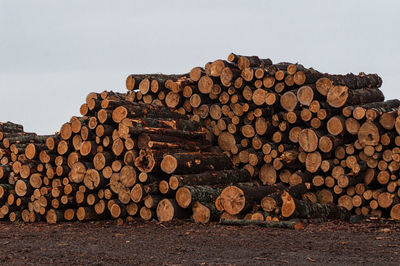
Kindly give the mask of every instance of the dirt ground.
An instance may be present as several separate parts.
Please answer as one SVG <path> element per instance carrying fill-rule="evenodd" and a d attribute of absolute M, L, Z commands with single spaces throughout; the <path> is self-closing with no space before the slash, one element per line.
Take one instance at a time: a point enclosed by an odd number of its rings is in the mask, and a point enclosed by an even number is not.
<path fill-rule="evenodd" d="M 68 223 L 49 225 L 44 223 L 28 224 L 13 224 L 5 222 L 0 222 L 0 264 L 27 264 L 31 265 L 46 264 L 74 264 L 109 265 L 113 264 L 126 265 L 139 264 L 156 265 L 191 264 L 202 265 L 215 264 L 219 265 L 292 264 L 329 264 L 333 265 L 344 264 L 375 264 L 398 265 L 400 261 L 400 224 L 389 222 L 372 222 L 359 224 L 339 223 L 330 222 L 322 224 L 306 226 L 303 230 L 277 229 L 272 228 L 223 226 L 216 224 L 202 225 L 181 221 L 165 224 L 138 221 L 130 224 L 118 225 L 112 222 Z"/>

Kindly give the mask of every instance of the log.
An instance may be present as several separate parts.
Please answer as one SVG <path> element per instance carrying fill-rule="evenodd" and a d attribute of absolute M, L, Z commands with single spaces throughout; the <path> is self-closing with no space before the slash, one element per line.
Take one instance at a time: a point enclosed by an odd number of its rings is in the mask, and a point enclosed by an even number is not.
<path fill-rule="evenodd" d="M 292 186 L 266 196 L 261 200 L 261 207 L 264 211 L 269 212 L 270 212 L 274 211 L 277 207 L 281 207 L 282 205 L 282 194 L 286 191 L 294 198 L 298 199 L 302 199 L 303 195 L 308 191 L 308 187 L 303 183 L 299 183 L 299 184 Z"/>
<path fill-rule="evenodd" d="M 174 199 L 166 199 L 168 198 L 161 200 L 157 206 L 156 212 L 159 222 L 166 222 L 170 221 L 174 218 L 176 218 L 180 219 L 189 217 L 190 214 L 187 210 L 183 209 L 178 205 Z"/>
<path fill-rule="evenodd" d="M 46 222 L 50 224 L 54 224 L 60 222 L 64 220 L 64 212 L 59 210 L 51 209 L 47 211 L 46 216 Z"/>
<path fill-rule="evenodd" d="M 152 105 L 150 104 L 136 103 L 119 101 L 118 104 L 119 106 L 114 109 L 112 113 L 112 117 L 113 121 L 117 123 L 121 122 L 124 118 L 138 118 L 142 117 L 155 118 L 165 118 L 180 119 L 184 119 L 184 116 L 170 109 L 160 106 Z"/>
<path fill-rule="evenodd" d="M 169 186 L 173 191 L 183 186 L 187 185 L 191 186 L 198 185 L 215 185 L 219 184 L 221 185 L 226 184 L 230 184 L 246 182 L 250 181 L 251 177 L 248 171 L 244 169 L 235 169 L 231 170 L 227 170 L 213 171 L 204 172 L 199 174 L 177 175 L 172 175 L 169 179 Z"/>
<path fill-rule="evenodd" d="M 221 153 L 216 153 L 204 152 L 200 153 L 196 152 L 190 152 L 188 153 L 177 153 L 166 155 L 163 158 L 160 166 L 162 171 L 168 174 L 176 173 L 179 174 L 179 173 L 183 174 L 198 173 L 203 171 L 222 170 L 230 169 L 233 167 L 231 162 L 228 157 Z"/>
<path fill-rule="evenodd" d="M 254 225 L 262 227 L 273 228 L 285 228 L 299 230 L 303 229 L 304 227 L 302 223 L 298 221 L 265 221 L 245 220 L 239 220 L 221 219 L 220 224 L 224 225 L 233 226 L 250 226 Z"/>
<path fill-rule="evenodd" d="M 249 207 L 252 203 L 261 201 L 260 200 L 268 194 L 272 194 L 280 189 L 276 186 L 260 186 L 260 187 L 244 185 L 238 185 L 240 186 L 234 185 L 236 186 L 229 186 L 223 189 L 220 195 L 222 205 L 225 211 L 230 214 L 234 215 L 238 214 L 245 209 Z"/>
<path fill-rule="evenodd" d="M 159 167 L 163 158 L 159 154 L 155 154 L 155 151 L 148 149 L 141 149 L 139 153 L 139 155 L 135 160 L 135 165 L 138 169 L 139 171 L 147 173 L 154 172 L 159 172 L 161 169 Z"/>
<path fill-rule="evenodd" d="M 338 108 L 349 105 L 356 105 L 382 101 L 384 100 L 384 96 L 381 90 L 374 88 L 368 88 L 352 90 L 345 86 L 334 86 L 329 92 L 327 96 L 327 102 L 331 107 Z"/>
<path fill-rule="evenodd" d="M 363 147 L 367 145 L 373 146 L 378 145 L 380 138 L 380 130 L 378 126 L 374 123 L 370 121 L 365 121 L 361 126 L 358 132 L 358 139 L 361 146 Z"/>
<path fill-rule="evenodd" d="M 221 215 L 221 211 L 218 211 L 214 204 L 210 203 L 202 203 L 197 201 L 192 204 L 192 211 L 193 213 L 192 218 L 194 222 L 199 223 L 205 224 L 211 221 L 215 221 L 219 219 Z"/>
<path fill-rule="evenodd" d="M 214 188 L 210 186 L 202 185 L 204 186 L 198 185 L 194 186 L 185 186 L 178 189 L 175 197 L 176 201 L 180 207 L 184 208 L 188 208 L 192 203 L 193 202 L 197 201 L 204 202 L 211 202 L 215 201 L 215 200 L 221 192 L 221 188 Z"/>
<path fill-rule="evenodd" d="M 379 88 L 382 84 L 382 79 L 376 74 L 369 74 L 361 73 L 357 75 L 350 73 L 351 74 L 341 75 L 326 75 L 333 83 L 335 85 L 341 85 L 346 86 L 350 89 L 369 88 Z"/>
<path fill-rule="evenodd" d="M 167 135 L 149 134 L 146 133 L 139 135 L 137 143 L 138 148 L 143 149 L 149 148 L 152 149 L 171 149 L 194 150 L 204 150 L 212 146 L 206 142 L 208 141 L 203 140 L 193 141 L 190 139 L 186 139 L 182 137 L 166 136 Z"/>
<path fill-rule="evenodd" d="M 321 218 L 343 220 L 349 220 L 350 216 L 349 212 L 344 208 L 339 206 L 324 204 L 315 203 L 294 199 L 287 193 L 282 193 L 282 200 L 283 202 L 281 211 L 283 217 L 288 218 Z"/>

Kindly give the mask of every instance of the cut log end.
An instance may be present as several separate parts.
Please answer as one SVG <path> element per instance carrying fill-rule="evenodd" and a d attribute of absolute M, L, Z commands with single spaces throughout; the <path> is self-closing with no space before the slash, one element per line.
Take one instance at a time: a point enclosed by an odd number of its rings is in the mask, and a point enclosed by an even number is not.
<path fill-rule="evenodd" d="M 178 161 L 177 160 L 174 156 L 170 155 L 165 155 L 161 163 L 161 168 L 165 173 L 169 174 L 173 173 L 176 169 L 178 165 Z"/>
<path fill-rule="evenodd" d="M 333 87 L 333 83 L 330 79 L 326 77 L 322 77 L 316 81 L 316 88 L 319 93 L 324 96 L 327 96 L 329 92 Z"/>
<path fill-rule="evenodd" d="M 192 218 L 194 222 L 204 224 L 209 222 L 211 217 L 211 212 L 209 208 L 199 202 L 195 202 L 192 207 L 192 211 L 193 213 Z"/>
<path fill-rule="evenodd" d="M 281 209 L 281 213 L 283 217 L 288 218 L 293 215 L 294 211 L 295 213 L 296 207 L 295 202 L 288 192 L 284 191 L 281 196 L 283 204 L 282 205 Z"/>
<path fill-rule="evenodd" d="M 282 107 L 283 108 L 287 111 L 294 111 L 298 103 L 298 101 L 297 96 L 292 92 L 290 91 L 283 94 L 280 99 L 280 103 Z"/>
<path fill-rule="evenodd" d="M 243 209 L 245 205 L 245 199 L 244 195 L 243 190 L 235 186 L 228 186 L 222 190 L 220 197 L 221 197 L 221 203 L 225 211 L 233 215 L 239 214 Z"/>
<path fill-rule="evenodd" d="M 189 207 L 192 201 L 191 193 L 189 189 L 185 187 L 182 187 L 178 189 L 176 193 L 176 200 L 179 206 L 183 208 L 185 208 Z"/>
<path fill-rule="evenodd" d="M 161 222 L 166 222 L 171 221 L 174 217 L 175 209 L 171 201 L 172 200 L 166 199 L 162 199 L 157 206 L 156 212 L 158 220 Z"/>
<path fill-rule="evenodd" d="M 345 105 L 349 95 L 348 91 L 348 87 L 344 86 L 334 86 L 334 87 L 330 89 L 327 95 L 327 101 L 329 105 L 335 108 L 339 108 Z"/>

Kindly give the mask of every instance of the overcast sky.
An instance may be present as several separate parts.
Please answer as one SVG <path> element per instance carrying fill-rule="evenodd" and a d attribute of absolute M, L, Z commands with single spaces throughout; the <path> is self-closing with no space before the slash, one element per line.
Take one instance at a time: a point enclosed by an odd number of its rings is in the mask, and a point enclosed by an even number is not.
<path fill-rule="evenodd" d="M 296 1 L 217 1 L 184 0 L 180 1 L 120 1 L 80 0 L 58 1 L 51 0 L 19 1 L 0 0 L 0 121 L 12 121 L 23 124 L 26 130 L 46 134 L 54 133 L 73 115 L 79 115 L 79 108 L 88 93 L 94 91 L 100 92 L 104 90 L 125 91 L 125 79 L 129 73 L 185 73 L 195 66 L 202 66 L 209 61 L 226 57 L 231 52 L 271 58 L 275 62 L 283 61 L 298 62 L 323 72 L 336 73 L 360 72 L 379 73 L 384 80 L 383 89 L 387 99 L 400 98 L 398 76 L 400 57 L 400 1 L 389 1 L 337 1 L 306 0 Z"/>

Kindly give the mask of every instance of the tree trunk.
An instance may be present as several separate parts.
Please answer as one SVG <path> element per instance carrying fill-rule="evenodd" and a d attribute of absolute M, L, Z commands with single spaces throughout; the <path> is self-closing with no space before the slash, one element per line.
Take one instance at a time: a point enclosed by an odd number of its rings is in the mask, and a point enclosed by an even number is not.
<path fill-rule="evenodd" d="M 174 175 L 169 178 L 169 184 L 171 189 L 175 190 L 182 186 L 189 185 L 189 186 L 204 185 L 231 184 L 245 182 L 250 182 L 251 177 L 248 171 L 244 169 L 234 169 L 232 170 L 228 170 L 214 171 L 204 172 L 199 174 L 179 175 Z"/>
<path fill-rule="evenodd" d="M 221 198 L 221 203 L 225 211 L 230 214 L 234 215 L 238 214 L 242 211 L 251 207 L 254 202 L 260 202 L 262 198 L 269 194 L 279 191 L 280 188 L 276 186 L 264 186 L 256 187 L 258 186 L 240 185 L 235 185 L 233 186 L 229 186 L 223 189 L 220 196 Z"/>
<path fill-rule="evenodd" d="M 384 100 L 384 96 L 381 90 L 374 88 L 366 88 L 353 90 L 349 90 L 349 88 L 345 86 L 334 86 L 329 92 L 327 96 L 327 101 L 330 106 L 336 108 L 340 108 L 344 106 L 365 104 L 375 102 L 380 102 Z"/>
<path fill-rule="evenodd" d="M 349 220 L 350 214 L 345 208 L 333 205 L 314 203 L 301 200 L 294 199 L 287 193 L 282 193 L 282 200 L 283 202 L 281 212 L 282 210 L 282 216 L 286 218 L 322 218 L 344 220 Z"/>
<path fill-rule="evenodd" d="M 175 198 L 176 198 L 176 201 L 180 207 L 184 208 L 188 208 L 192 203 L 193 202 L 197 201 L 204 202 L 211 202 L 215 201 L 215 200 L 221 192 L 221 188 L 214 188 L 209 186 L 203 185 L 204 186 L 198 185 L 194 185 L 196 186 L 186 186 L 182 187 L 177 190 Z"/>
<path fill-rule="evenodd" d="M 168 174 L 176 173 L 179 174 L 184 174 L 197 173 L 206 171 L 232 169 L 232 164 L 228 157 L 221 153 L 197 152 L 189 152 L 187 153 L 176 153 L 165 155 L 162 161 L 160 166 L 163 171 Z"/>

